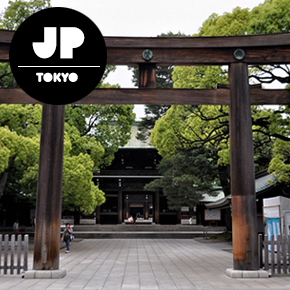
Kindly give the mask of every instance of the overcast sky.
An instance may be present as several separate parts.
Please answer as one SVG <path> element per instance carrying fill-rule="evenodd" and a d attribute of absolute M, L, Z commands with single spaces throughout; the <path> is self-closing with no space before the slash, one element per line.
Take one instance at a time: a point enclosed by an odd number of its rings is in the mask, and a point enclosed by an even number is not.
<path fill-rule="evenodd" d="M 80 0 L 51 0 L 52 6 L 68 7 L 79 11 L 85 14 L 95 22 L 104 36 L 156 36 L 161 33 L 165 33 L 169 31 L 175 32 L 179 31 L 190 35 L 196 33 L 203 23 L 212 13 L 216 13 L 220 15 L 226 12 L 232 12 L 233 9 L 238 6 L 242 8 L 252 8 L 264 2 L 263 0 L 173 0 Z M 0 0 L 0 12 L 8 5 L 8 0 Z"/>
<path fill-rule="evenodd" d="M 68 7 L 79 11 L 86 15 L 94 21 L 104 36 L 145 36 L 154 37 L 162 33 L 166 33 L 170 31 L 175 33 L 179 32 L 191 35 L 198 32 L 203 23 L 212 13 L 216 13 L 220 15 L 226 12 L 230 12 L 238 6 L 242 8 L 249 8 L 250 10 L 254 7 L 264 2 L 263 0 L 181 0 L 126 0 L 51 0 L 52 7 Z M 109 76 L 108 81 L 113 84 L 119 83 L 123 87 L 133 87 L 131 80 L 131 74 L 126 67 L 119 67 L 113 75 Z M 0 12 L 8 5 L 8 0 L 0 0 Z"/>

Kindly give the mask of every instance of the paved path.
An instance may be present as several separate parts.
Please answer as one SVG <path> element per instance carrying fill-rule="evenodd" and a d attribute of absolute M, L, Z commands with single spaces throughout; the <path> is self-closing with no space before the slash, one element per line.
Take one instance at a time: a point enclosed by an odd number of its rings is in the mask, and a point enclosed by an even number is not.
<path fill-rule="evenodd" d="M 0 289 L 17 289 L 21 290 L 28 289 L 42 290 L 47 289 L 74 289 L 113 290 L 164 289 L 168 290 L 179 289 L 217 289 L 221 290 L 232 289 L 290 289 L 290 276 L 278 276 L 267 279 L 232 279 L 225 275 L 226 268 L 232 267 L 232 252 L 222 250 L 225 248 L 229 249 L 231 245 L 224 243 L 201 243 L 195 240 L 183 239 L 99 239 L 97 240 L 90 240 L 74 241 L 71 245 L 71 253 L 65 254 L 62 248 L 61 253 L 61 268 L 67 269 L 67 277 L 57 280 L 49 279 L 43 280 L 31 279 L 23 279 L 19 276 L 0 275 Z M 29 256 L 29 265 L 31 270 L 32 252 Z"/>

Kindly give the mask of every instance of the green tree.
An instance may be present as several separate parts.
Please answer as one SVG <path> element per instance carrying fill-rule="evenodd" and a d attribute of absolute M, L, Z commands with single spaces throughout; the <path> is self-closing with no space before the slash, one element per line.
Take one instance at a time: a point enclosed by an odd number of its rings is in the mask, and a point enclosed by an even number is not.
<path fill-rule="evenodd" d="M 214 160 L 218 168 L 217 176 L 220 180 L 217 184 L 222 185 L 225 193 L 229 193 L 229 123 L 227 106 L 172 106 L 161 119 L 157 121 L 151 135 L 151 142 L 163 157 L 171 160 L 181 150 L 186 153 L 195 148 L 207 148 L 211 155 L 207 160 Z M 290 10 L 290 1 L 280 1 L 274 0 L 265 2 L 251 11 L 237 7 L 232 13 L 226 13 L 220 16 L 213 14 L 204 22 L 198 34 L 193 36 L 212 36 L 243 35 L 257 32 L 252 29 L 262 22 L 268 23 L 277 21 L 277 14 L 285 19 L 279 21 L 280 26 L 275 26 L 277 30 L 272 32 L 286 32 L 289 24 L 288 18 Z M 273 142 L 277 139 L 287 141 L 290 135 L 287 131 L 289 127 L 289 118 L 284 118 L 288 107 L 282 106 L 278 109 L 268 109 L 258 106 L 252 106 L 253 134 L 256 170 L 266 169 L 272 157 Z M 172 78 L 174 82 L 174 88 L 214 88 L 217 83 L 228 83 L 227 70 L 222 67 L 175 67 L 172 73 Z M 258 67 L 252 70 L 252 76 L 262 82 L 271 81 L 279 78 L 273 71 L 278 68 L 289 74 L 289 68 L 281 66 L 269 66 L 265 67 Z M 257 20 L 257 11 L 263 11 L 264 20 Z M 279 80 L 287 83 L 289 80 L 288 76 Z M 165 190 L 165 186 L 161 180 L 159 185 Z M 278 10 L 274 17 L 273 7 Z M 172 204 L 175 197 L 172 190 Z M 269 33 L 265 30 L 258 33 Z M 288 12 L 285 17 L 285 8 Z M 178 196 L 175 201 L 179 203 Z M 169 177 L 172 181 L 174 176 Z M 209 185 L 208 190 L 212 190 Z"/>
<path fill-rule="evenodd" d="M 200 29 L 199 33 L 192 35 L 195 36 L 222 36 L 237 35 L 262 34 L 277 33 L 290 32 L 290 0 L 266 0 L 265 2 L 254 8 L 250 11 L 249 9 L 242 9 L 239 7 L 235 8 L 232 13 L 225 13 L 222 15 L 213 14 L 205 21 Z M 270 83 L 276 80 L 282 83 L 290 83 L 290 71 L 288 67 L 277 64 L 278 65 L 256 66 L 256 69 L 250 71 L 250 79 L 257 80 L 262 83 Z"/>
<path fill-rule="evenodd" d="M 202 194 L 210 189 L 213 195 L 216 189 L 213 187 L 218 171 L 217 163 L 212 160 L 210 151 L 205 147 L 198 148 L 177 150 L 170 159 L 163 158 L 158 166 L 158 171 L 162 174 L 163 178 L 155 180 L 145 186 L 145 190 L 155 191 L 162 188 L 164 194 L 167 198 L 168 205 L 170 209 L 179 211 L 182 206 L 192 207 L 203 198 Z"/>
<path fill-rule="evenodd" d="M 238 7 L 233 10 L 233 13 L 225 13 L 221 16 L 215 13 L 209 16 L 209 18 L 203 22 L 202 26 L 199 31 L 200 32 L 192 36 L 215 36 L 238 35 L 244 35 L 247 33 L 247 29 L 250 18 L 250 14 L 249 9 L 242 9 Z"/>
<path fill-rule="evenodd" d="M 66 108 L 66 115 L 65 119 L 68 124 L 78 129 L 79 134 L 88 140 L 94 140 L 100 142 L 105 150 L 104 154 L 98 165 L 95 165 L 96 168 L 110 165 L 114 157 L 115 152 L 117 152 L 118 148 L 125 145 L 130 138 L 131 127 L 135 119 L 135 115 L 133 112 L 134 105 L 68 105 Z M 84 151 L 79 152 L 90 152 L 91 149 L 82 147 Z"/>
<path fill-rule="evenodd" d="M 290 0 L 265 0 L 267 1 L 252 9 L 248 25 L 248 34 L 262 34 L 277 33 L 281 33 L 290 32 Z"/>
<path fill-rule="evenodd" d="M 269 172 L 275 175 L 277 179 L 277 180 L 280 184 L 289 185 L 290 183 L 290 142 L 285 141 L 281 140 L 276 140 L 273 151 L 274 152 L 274 156 L 270 163 L 269 170 Z"/>
<path fill-rule="evenodd" d="M 30 15 L 46 8 L 50 7 L 50 0 L 33 0 L 27 1 L 18 0 L 14 1 L 9 1 L 8 3 L 9 5 L 2 14 L 1 16 L 0 23 L 0 28 L 4 29 L 13 30 L 17 30 L 17 29 Z"/>
<path fill-rule="evenodd" d="M 170 105 L 146 105 L 145 108 L 145 117 L 141 118 L 141 120 L 138 124 L 138 132 L 136 138 L 144 142 L 148 140 L 151 132 L 154 126 L 156 121 L 162 117 L 170 107 Z"/>
<path fill-rule="evenodd" d="M 18 180 L 18 184 L 21 184 L 24 180 L 23 172 L 28 169 L 33 167 L 38 161 L 39 145 L 39 140 L 38 136 L 31 137 L 27 137 L 19 134 L 15 131 L 11 132 L 7 126 L 3 127 L 0 127 L 0 189 L 0 197 L 4 194 L 4 190 L 8 180 L 8 175 L 13 167 L 18 169 L 17 172 L 14 170 L 16 176 L 15 176 Z M 31 196 L 31 192 L 24 190 L 19 191 L 20 196 Z M 13 189 L 14 184 L 12 185 L 8 182 L 9 189 Z M 30 187 L 28 183 L 26 188 Z M 18 173 L 22 171 L 22 174 Z"/>

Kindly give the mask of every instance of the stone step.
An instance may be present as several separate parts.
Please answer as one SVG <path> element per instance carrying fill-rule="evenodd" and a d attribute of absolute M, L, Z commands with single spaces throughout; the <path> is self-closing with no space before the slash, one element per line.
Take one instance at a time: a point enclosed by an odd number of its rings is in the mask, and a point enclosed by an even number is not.
<path fill-rule="evenodd" d="M 207 232 L 214 231 L 226 231 L 226 227 L 207 227 L 200 225 L 166 225 L 154 224 L 150 225 L 132 224 L 122 224 L 118 225 L 77 225 L 73 226 L 73 231 L 88 232 L 86 231 L 93 232 L 108 232 L 106 231 L 113 232 L 131 232 L 129 231 L 138 232 L 161 232 L 159 231 L 166 232 L 196 232 L 196 231 L 200 232 L 209 231 Z"/>
<path fill-rule="evenodd" d="M 84 231 L 74 231 L 75 238 L 80 239 L 191 239 L 199 237 L 208 238 L 211 236 L 223 233 L 225 231 L 212 231 L 208 232 L 198 231 L 192 231 L 188 232 L 186 231 L 180 232 L 174 231 L 176 232 L 162 231 L 157 232 L 147 231 L 148 232 L 125 231 L 121 232 L 111 231 L 88 232 Z"/>

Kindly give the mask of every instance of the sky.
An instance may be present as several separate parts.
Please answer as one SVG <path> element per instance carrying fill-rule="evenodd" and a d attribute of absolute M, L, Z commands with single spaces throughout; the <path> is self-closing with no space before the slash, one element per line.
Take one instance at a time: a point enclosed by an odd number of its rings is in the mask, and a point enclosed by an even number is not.
<path fill-rule="evenodd" d="M 86 15 L 97 25 L 103 36 L 143 36 L 154 37 L 162 33 L 172 32 L 175 33 L 180 32 L 189 35 L 197 33 L 205 20 L 213 13 L 220 15 L 226 12 L 230 12 L 237 7 L 252 9 L 265 1 L 261 0 L 178 0 L 112 0 L 51 0 L 52 7 L 66 7 L 74 9 Z M 112 84 L 118 83 L 124 88 L 134 87 L 131 81 L 132 74 L 125 66 L 117 68 L 116 72 L 109 76 L 107 81 Z M 8 0 L 0 0 L 0 13 L 8 6 Z M 143 106 L 136 106 L 135 111 L 140 119 L 143 114 Z"/>

